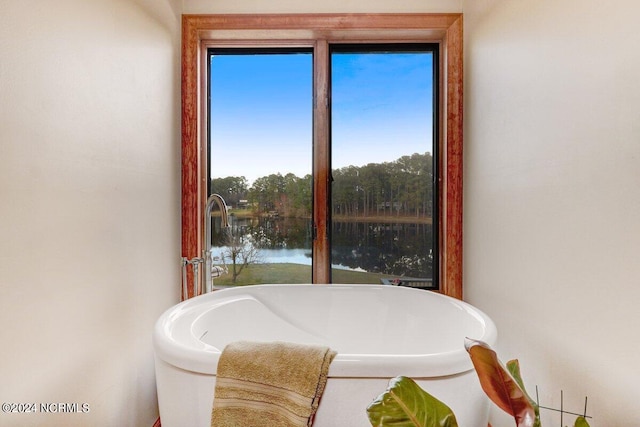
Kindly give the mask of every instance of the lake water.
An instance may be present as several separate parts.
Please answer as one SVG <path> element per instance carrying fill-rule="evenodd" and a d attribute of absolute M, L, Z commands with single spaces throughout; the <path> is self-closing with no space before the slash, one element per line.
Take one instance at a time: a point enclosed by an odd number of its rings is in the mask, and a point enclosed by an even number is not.
<path fill-rule="evenodd" d="M 312 262 L 311 255 L 311 250 L 301 249 L 260 249 L 260 262 L 265 263 L 288 263 L 311 266 Z M 221 256 L 220 254 L 228 251 L 229 247 L 223 246 L 225 247 L 213 247 L 211 252 L 214 259 L 219 260 Z M 332 264 L 332 268 L 355 271 L 366 271 L 358 267 L 353 268 L 338 264 Z"/>
<path fill-rule="evenodd" d="M 369 222 L 333 222 L 332 227 L 332 237 L 331 260 L 333 268 L 379 273 L 420 278 L 432 278 L 434 274 L 433 269 L 434 251 L 432 226 L 428 224 L 420 224 Z M 288 263 L 311 265 L 311 224 L 309 220 L 292 218 L 280 219 L 238 219 L 232 217 L 231 231 L 234 236 L 242 236 L 245 242 L 253 242 L 253 246 L 259 248 L 259 263 Z M 229 249 L 224 244 L 224 236 L 218 223 L 212 227 L 213 257 L 219 257 Z"/>

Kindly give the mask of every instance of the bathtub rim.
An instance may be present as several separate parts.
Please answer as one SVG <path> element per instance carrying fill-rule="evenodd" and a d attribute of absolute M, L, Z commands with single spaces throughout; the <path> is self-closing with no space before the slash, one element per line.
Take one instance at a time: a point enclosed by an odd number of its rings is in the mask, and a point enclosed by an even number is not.
<path fill-rule="evenodd" d="M 203 342 L 193 335 L 190 327 L 202 314 L 220 305 L 230 303 L 242 296 L 250 295 L 251 287 L 309 287 L 328 286 L 342 288 L 397 289 L 403 292 L 432 292 L 435 298 L 443 298 L 470 313 L 483 323 L 484 334 L 479 337 L 468 337 L 486 342 L 493 347 L 497 341 L 497 331 L 494 322 L 482 311 L 466 302 L 435 292 L 408 288 L 369 284 L 335 284 L 327 285 L 305 284 L 259 284 L 225 289 L 196 297 L 179 303 L 166 310 L 155 323 L 153 335 L 154 354 L 165 362 L 180 369 L 207 375 L 216 375 L 217 362 L 222 350 Z M 417 354 L 407 355 L 338 353 L 330 366 L 329 377 L 342 378 L 356 377 L 373 378 L 390 378 L 400 375 L 423 378 L 442 377 L 464 373 L 474 369 L 462 341 L 458 350 L 433 354 Z M 173 338 L 179 334 L 180 340 Z"/>

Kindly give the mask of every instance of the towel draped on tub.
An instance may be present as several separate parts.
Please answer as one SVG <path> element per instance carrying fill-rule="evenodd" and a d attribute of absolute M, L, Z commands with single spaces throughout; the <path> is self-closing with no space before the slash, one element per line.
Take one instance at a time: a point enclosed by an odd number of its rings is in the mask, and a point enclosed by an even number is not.
<path fill-rule="evenodd" d="M 311 426 L 326 384 L 329 365 L 337 353 L 327 347 L 279 342 L 257 342 L 239 341 L 227 345 L 221 355 L 218 364 L 211 420 L 211 427 L 307 427 Z"/>

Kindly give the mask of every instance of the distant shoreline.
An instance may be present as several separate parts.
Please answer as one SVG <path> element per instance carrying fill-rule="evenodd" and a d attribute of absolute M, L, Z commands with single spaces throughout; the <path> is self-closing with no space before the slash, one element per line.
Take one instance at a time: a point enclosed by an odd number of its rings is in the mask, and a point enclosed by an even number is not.
<path fill-rule="evenodd" d="M 360 216 L 338 215 L 333 215 L 332 220 L 340 222 L 357 222 L 390 223 L 417 224 L 433 224 L 432 218 L 422 216 L 418 217 L 409 215 L 398 216 L 388 215 L 374 215 Z M 232 209 L 229 214 L 241 218 L 257 218 L 261 216 L 256 215 L 247 210 L 238 210 Z M 212 216 L 219 216 L 219 212 L 213 212 Z M 295 218 L 304 218 L 302 217 L 292 217 Z M 267 214 L 263 214 L 262 216 L 267 216 Z M 282 216 L 278 218 L 287 218 Z"/>

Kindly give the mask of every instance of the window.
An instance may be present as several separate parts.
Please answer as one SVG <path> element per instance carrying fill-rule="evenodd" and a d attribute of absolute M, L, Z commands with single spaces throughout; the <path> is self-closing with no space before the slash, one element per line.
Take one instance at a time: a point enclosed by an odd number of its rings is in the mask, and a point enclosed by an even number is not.
<path fill-rule="evenodd" d="M 332 281 L 342 283 L 393 283 L 401 278 L 412 285 L 427 289 L 438 289 L 438 251 L 437 234 L 438 226 L 436 181 L 438 167 L 436 154 L 437 128 L 437 93 L 438 45 L 421 43 L 403 44 L 382 44 L 330 44 L 330 69 L 330 142 L 332 181 L 330 202 L 331 228 L 330 240 Z"/>
<path fill-rule="evenodd" d="M 366 264 L 366 270 L 388 278 L 398 274 L 433 280 L 444 294 L 462 298 L 461 192 L 462 100 L 461 15 L 219 15 L 183 17 L 183 253 L 187 258 L 199 255 L 202 247 L 202 207 L 209 191 L 220 192 L 235 209 L 256 209 L 264 219 L 297 209 L 303 219 L 305 209 L 313 220 L 301 234 L 310 238 L 296 240 L 302 249 L 313 255 L 313 267 L 306 277 L 317 283 L 345 282 L 337 278 L 349 260 L 349 256 L 382 259 L 402 270 L 381 271 L 380 265 Z M 235 153 L 216 155 L 229 132 L 251 132 L 250 126 L 237 125 L 225 129 L 218 106 L 233 110 L 233 97 L 224 98 L 224 91 L 215 89 L 215 75 L 226 67 L 248 60 L 257 61 L 267 78 L 266 63 L 285 64 L 288 73 L 299 71 L 308 75 L 299 79 L 309 84 L 288 107 L 299 101 L 310 106 L 296 143 L 277 138 L 265 145 L 282 144 L 288 150 L 300 150 L 303 159 L 297 172 L 281 176 L 268 170 L 251 179 L 251 187 L 258 181 L 265 190 L 260 198 L 257 191 L 250 195 L 244 172 L 255 172 L 248 161 L 243 166 L 243 147 L 234 144 Z M 419 67 L 433 87 L 421 96 L 414 89 L 412 97 L 391 97 L 386 100 L 398 109 L 420 103 L 424 120 L 408 120 L 421 126 L 396 125 L 404 132 L 403 141 L 421 137 L 425 147 L 393 155 L 393 150 L 383 150 L 387 156 L 363 164 L 364 153 L 373 148 L 365 142 L 355 143 L 346 124 L 351 114 L 348 97 L 354 93 L 340 87 L 345 79 L 364 79 L 366 75 L 354 75 L 346 64 L 354 61 Z M 394 259 L 386 259 L 386 254 L 370 252 L 382 242 L 407 241 L 406 236 L 414 236 L 411 245 L 422 242 L 423 246 L 407 249 L 418 257 L 400 254 Z M 394 82 L 389 73 L 380 73 L 373 89 L 379 94 Z M 373 128 L 380 119 L 360 111 L 356 117 L 370 120 L 366 127 Z M 408 225 L 399 221 L 370 221 L 385 216 L 405 219 L 412 216 Z M 296 205 L 291 197 L 296 195 L 313 194 L 313 203 L 308 199 Z M 219 161 L 230 157 L 237 173 L 228 172 Z M 291 111 L 278 114 L 265 106 L 262 111 L 276 117 L 290 117 Z M 265 81 L 262 90 L 268 92 L 276 83 Z M 364 269 L 357 263 L 346 266 L 354 270 Z M 237 84 L 251 84 L 241 81 L 241 73 L 236 72 Z M 278 234 L 272 234 L 268 241 L 277 242 Z M 270 141 L 262 128 L 260 138 Z M 407 264 L 416 267 L 407 274 Z M 281 70 L 271 76 L 284 77 Z"/>
<path fill-rule="evenodd" d="M 230 211 L 230 232 L 220 232 L 219 217 L 213 216 L 212 255 L 218 264 L 224 264 L 228 273 L 215 280 L 216 286 L 270 283 L 312 283 L 312 223 L 313 71 L 313 53 L 311 49 L 295 48 L 208 48 L 208 75 L 208 164 L 211 178 L 209 194 L 218 193 L 225 199 Z"/>

